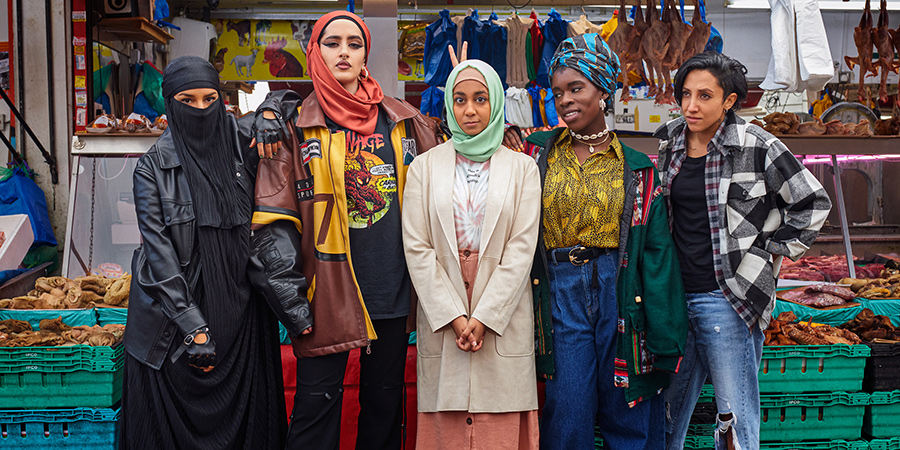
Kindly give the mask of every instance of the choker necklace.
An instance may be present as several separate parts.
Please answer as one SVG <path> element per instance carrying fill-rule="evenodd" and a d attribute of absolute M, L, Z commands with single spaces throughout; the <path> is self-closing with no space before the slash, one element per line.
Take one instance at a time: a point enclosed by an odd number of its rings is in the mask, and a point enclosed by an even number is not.
<path fill-rule="evenodd" d="M 586 136 L 580 135 L 576 133 L 570 129 L 570 133 L 577 139 L 581 141 L 587 141 L 597 139 L 604 138 L 608 135 L 609 131 L 608 129 L 605 129 L 601 132 Z"/>
<path fill-rule="evenodd" d="M 574 139 L 579 142 L 588 146 L 590 154 L 594 154 L 595 150 L 595 145 L 600 145 L 606 141 L 606 134 L 608 133 L 608 129 L 601 133 L 602 137 L 599 141 L 593 144 L 584 140 L 583 141 L 584 137 L 578 135 L 573 132 L 572 134 Z"/>

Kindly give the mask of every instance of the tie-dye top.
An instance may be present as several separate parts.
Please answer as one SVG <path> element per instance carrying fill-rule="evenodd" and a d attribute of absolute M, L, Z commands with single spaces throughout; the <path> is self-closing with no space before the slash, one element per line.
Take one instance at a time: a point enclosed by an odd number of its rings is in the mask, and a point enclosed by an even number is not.
<path fill-rule="evenodd" d="M 479 251 L 487 199 L 490 160 L 483 162 L 472 161 L 457 153 L 454 179 L 453 198 L 453 203 L 458 249 L 462 250 Z"/>

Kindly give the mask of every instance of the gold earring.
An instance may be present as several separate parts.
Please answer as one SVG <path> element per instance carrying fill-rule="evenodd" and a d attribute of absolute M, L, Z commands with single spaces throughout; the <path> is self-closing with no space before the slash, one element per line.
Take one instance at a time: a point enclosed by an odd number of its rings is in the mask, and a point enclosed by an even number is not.
<path fill-rule="evenodd" d="M 363 66 L 363 67 L 360 74 L 360 78 L 361 80 L 365 80 L 369 78 L 369 73 L 366 66 Z"/>

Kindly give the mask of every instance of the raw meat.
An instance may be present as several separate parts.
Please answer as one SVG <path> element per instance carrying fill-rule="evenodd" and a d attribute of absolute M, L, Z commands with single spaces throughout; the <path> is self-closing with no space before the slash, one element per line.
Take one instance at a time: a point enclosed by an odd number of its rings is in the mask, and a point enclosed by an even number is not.
<path fill-rule="evenodd" d="M 686 42 L 691 32 L 691 26 L 682 20 L 674 0 L 667 0 L 665 9 L 663 15 L 663 21 L 668 23 L 670 28 L 669 47 L 663 61 L 664 78 L 666 79 L 666 92 L 662 97 L 658 95 L 656 99 L 658 103 L 671 104 L 675 104 L 674 89 L 672 85 L 671 72 L 677 70 L 683 62 L 683 54 Z"/>
<path fill-rule="evenodd" d="M 866 99 L 864 87 L 864 79 L 867 73 L 871 73 L 874 77 L 878 73 L 872 61 L 873 53 L 873 21 L 870 6 L 870 0 L 866 0 L 864 11 L 858 26 L 854 28 L 854 42 L 857 48 L 858 56 L 854 57 L 845 56 L 845 62 L 852 71 L 855 65 L 860 65 L 859 78 L 858 99 L 860 103 L 865 103 Z"/>
<path fill-rule="evenodd" d="M 826 130 L 825 124 L 819 118 L 814 116 L 814 121 L 806 122 L 800 124 L 798 128 L 798 133 L 801 135 L 821 135 L 825 134 Z"/>
<path fill-rule="evenodd" d="M 804 291 L 809 294 L 813 294 L 817 292 L 825 293 L 837 296 L 847 300 L 853 300 L 856 296 L 851 290 L 844 287 L 827 284 L 818 284 L 816 285 L 808 286 Z"/>
<path fill-rule="evenodd" d="M 700 13 L 699 0 L 693 0 L 694 11 L 691 20 L 692 30 L 686 41 L 681 60 L 684 61 L 703 51 L 711 33 L 711 23 L 705 23 L 701 17 Z"/>
<path fill-rule="evenodd" d="M 620 8 L 618 14 L 618 21 L 617 28 L 608 39 L 608 43 L 610 47 L 619 57 L 622 70 L 623 86 L 620 96 L 620 101 L 626 102 L 632 99 L 629 90 L 629 80 L 628 73 L 634 70 L 639 72 L 643 72 L 643 63 L 641 51 L 641 39 L 640 32 L 636 25 L 643 18 L 639 10 L 635 17 L 635 25 L 628 24 L 627 13 L 625 7 L 625 0 L 620 0 Z"/>
<path fill-rule="evenodd" d="M 656 2 L 653 0 L 647 0 L 647 13 L 649 28 L 642 34 L 641 41 L 641 47 L 644 58 L 649 68 L 650 95 L 665 95 L 665 82 L 663 76 L 663 68 L 662 61 L 668 50 L 669 45 L 668 41 L 671 29 L 661 20 L 656 8 Z M 657 82 L 663 84 L 661 88 Z"/>
<path fill-rule="evenodd" d="M 879 58 L 875 63 L 876 69 L 880 69 L 881 73 L 881 78 L 879 90 L 879 99 L 883 102 L 888 102 L 888 97 L 886 87 L 888 73 L 892 71 L 896 73 L 897 69 L 894 62 L 894 45 L 889 31 L 889 14 L 887 11 L 887 0 L 881 0 L 878 25 L 872 32 L 872 39 L 878 51 Z"/>

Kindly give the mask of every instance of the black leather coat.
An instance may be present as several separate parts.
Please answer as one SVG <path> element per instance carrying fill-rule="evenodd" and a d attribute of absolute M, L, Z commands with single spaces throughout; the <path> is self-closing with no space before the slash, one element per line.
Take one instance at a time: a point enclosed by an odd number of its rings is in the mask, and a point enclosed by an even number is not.
<path fill-rule="evenodd" d="M 190 296 L 199 279 L 200 269 L 197 254 L 195 216 L 188 182 L 182 171 L 170 131 L 167 130 L 147 153 L 140 158 L 133 176 L 133 189 L 142 245 L 135 250 L 132 265 L 133 278 L 130 291 L 128 319 L 125 336 L 126 351 L 133 357 L 155 369 L 159 369 L 168 355 L 173 361 L 187 348 L 181 342 L 186 334 L 205 326 L 207 322 Z M 292 296 L 276 291 L 284 275 L 278 270 L 284 259 L 291 259 L 296 256 L 267 247 L 272 238 L 257 232 L 251 239 L 251 260 L 246 271 L 252 288 L 262 293 L 281 322 L 294 336 L 311 325 L 306 297 L 295 292 Z M 255 148 L 249 149 L 250 133 L 253 117 L 249 115 L 238 122 L 228 114 L 228 132 L 237 142 L 238 154 L 234 155 L 235 176 L 239 177 L 239 184 L 252 197 L 259 158 Z"/>

